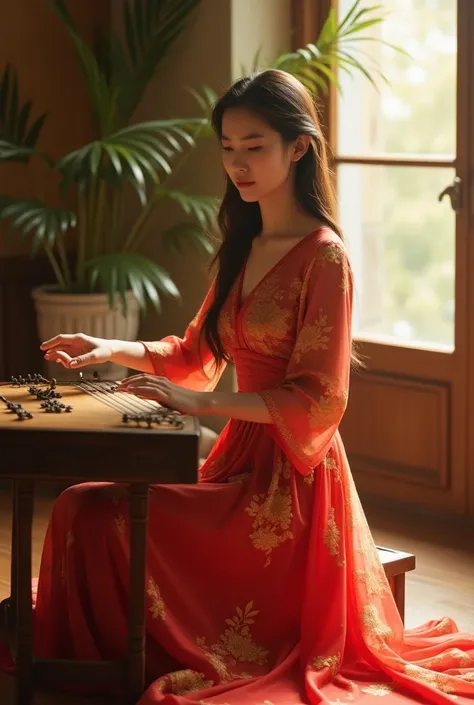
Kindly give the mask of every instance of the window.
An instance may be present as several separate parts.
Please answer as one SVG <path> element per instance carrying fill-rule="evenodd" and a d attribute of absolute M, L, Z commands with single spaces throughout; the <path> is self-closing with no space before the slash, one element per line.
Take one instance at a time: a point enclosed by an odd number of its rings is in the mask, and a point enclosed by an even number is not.
<path fill-rule="evenodd" d="M 339 217 L 349 245 L 357 282 L 354 319 L 355 335 L 369 340 L 452 351 L 454 344 L 455 285 L 455 214 L 448 199 L 438 202 L 438 196 L 455 178 L 456 123 L 457 22 L 456 3 L 448 0 L 384 0 L 385 19 L 371 35 L 406 49 L 410 58 L 376 42 L 358 44 L 360 61 L 366 65 L 376 61 L 389 81 L 390 87 L 378 80 L 379 91 L 375 90 L 363 76 L 339 75 L 343 90 L 337 100 L 333 150 L 336 156 Z M 339 0 L 338 11 L 341 18 L 353 4 L 352 0 Z"/>

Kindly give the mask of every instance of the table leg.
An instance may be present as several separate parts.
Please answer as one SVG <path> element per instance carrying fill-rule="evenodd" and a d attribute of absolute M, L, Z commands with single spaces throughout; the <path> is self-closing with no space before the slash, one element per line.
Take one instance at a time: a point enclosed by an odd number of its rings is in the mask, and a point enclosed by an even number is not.
<path fill-rule="evenodd" d="M 145 637 L 146 633 L 145 616 L 145 590 L 147 539 L 148 499 L 148 484 L 137 483 L 130 486 L 130 595 L 129 628 L 127 663 L 127 699 L 131 705 L 135 704 L 144 691 L 145 685 Z"/>
<path fill-rule="evenodd" d="M 10 636 L 14 639 L 16 627 L 16 614 L 17 610 L 16 606 L 17 594 L 17 507 L 17 485 L 14 479 L 11 483 L 12 493 L 12 525 L 11 548 L 11 565 L 10 588 L 10 596 L 5 603 L 5 626 Z"/>
<path fill-rule="evenodd" d="M 401 572 L 401 574 L 394 576 L 393 589 L 393 593 L 395 601 L 403 623 L 405 619 L 405 574 Z"/>
<path fill-rule="evenodd" d="M 12 612 L 12 616 L 16 614 L 17 579 L 17 510 L 17 492 L 16 481 L 12 479 L 12 526 L 11 549 L 11 569 L 10 592 L 10 604 Z"/>
<path fill-rule="evenodd" d="M 33 698 L 33 622 L 32 599 L 32 531 L 34 496 L 34 482 L 27 480 L 18 480 L 14 482 L 15 508 L 16 575 L 15 595 L 16 609 L 16 642 L 15 646 L 16 666 L 16 705 L 31 705 Z"/>

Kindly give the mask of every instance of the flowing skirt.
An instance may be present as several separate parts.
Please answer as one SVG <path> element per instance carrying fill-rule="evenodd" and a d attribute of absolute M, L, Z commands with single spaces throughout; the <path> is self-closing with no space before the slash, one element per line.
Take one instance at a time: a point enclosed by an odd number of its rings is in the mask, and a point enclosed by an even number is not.
<path fill-rule="evenodd" d="M 369 530 L 338 434 L 326 458 L 308 477 L 296 472 L 263 425 L 234 421 L 227 426 L 201 470 L 201 481 L 194 486 L 156 485 L 150 488 L 149 527 L 146 586 L 146 689 L 138 705 L 173 703 L 292 705 L 385 699 L 389 705 L 405 702 L 474 702 L 474 635 L 460 633 L 450 618 L 436 619 L 416 629 L 404 629 Z M 127 486 L 108 483 L 89 483 L 68 488 L 55 503 L 44 546 L 34 610 L 35 652 L 38 657 L 86 660 L 123 658 L 126 648 L 128 616 L 129 526 Z M 4 668 L 13 668 L 6 650 L 0 659 Z"/>

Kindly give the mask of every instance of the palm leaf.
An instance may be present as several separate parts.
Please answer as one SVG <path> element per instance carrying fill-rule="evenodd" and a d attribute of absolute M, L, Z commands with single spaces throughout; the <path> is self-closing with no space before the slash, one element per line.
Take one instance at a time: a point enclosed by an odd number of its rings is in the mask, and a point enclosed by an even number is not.
<path fill-rule="evenodd" d="M 183 150 L 183 144 L 194 145 L 193 134 L 206 120 L 197 118 L 143 122 L 120 130 L 102 140 L 91 143 L 67 155 L 56 165 L 63 175 L 62 189 L 66 189 L 72 182 L 78 183 L 83 188 L 93 179 L 98 178 L 105 179 L 111 186 L 116 186 L 128 180 L 136 190 L 143 205 L 147 202 L 147 186 L 158 183 L 161 175 L 171 173 L 173 160 L 176 154 Z"/>
<path fill-rule="evenodd" d="M 169 275 L 163 268 L 141 254 L 128 252 L 102 255 L 86 262 L 85 267 L 90 279 L 91 290 L 97 290 L 108 294 L 109 305 L 113 306 L 114 302 L 118 296 L 122 304 L 122 310 L 126 313 L 126 292 L 131 289 L 135 295 L 142 309 L 145 311 L 148 299 L 158 311 L 160 307 L 160 293 L 180 299 L 179 291 Z"/>
<path fill-rule="evenodd" d="M 154 74 L 159 63 L 167 54 L 171 46 L 185 28 L 192 13 L 202 0 L 123 0 L 123 27 L 129 66 L 128 73 L 120 77 L 120 91 L 118 99 L 118 111 L 123 124 L 130 119 L 137 107 L 145 90 Z"/>
<path fill-rule="evenodd" d="M 199 91 L 191 87 L 186 87 L 186 89 L 194 98 L 203 112 L 204 118 L 202 123 L 196 132 L 194 136 L 196 140 L 199 138 L 206 138 L 214 136 L 214 131 L 211 122 L 212 112 L 218 99 L 217 94 L 208 85 L 203 85 Z"/>
<path fill-rule="evenodd" d="M 245 64 L 242 63 L 240 66 L 240 73 L 241 77 L 247 76 L 252 74 L 256 72 L 261 68 L 261 64 L 260 59 L 262 51 L 262 47 L 260 45 L 259 47 L 254 55 L 250 69 L 247 68 Z"/>
<path fill-rule="evenodd" d="M 77 219 L 73 211 L 66 209 L 50 207 L 39 201 L 31 200 L 8 202 L 0 206 L 0 220 L 10 220 L 9 233 L 20 230 L 22 238 L 30 233 L 32 237 L 32 255 L 36 254 L 41 244 L 45 241 L 51 248 L 54 244 L 58 234 L 64 235 L 70 228 L 75 227 Z"/>
<path fill-rule="evenodd" d="M 71 38 L 84 75 L 88 92 L 99 128 L 101 136 L 108 135 L 114 129 L 116 114 L 118 91 L 110 85 L 107 74 L 104 70 L 104 65 L 98 60 L 90 46 L 82 39 L 78 28 L 67 7 L 66 0 L 51 0 L 53 8 L 66 27 Z"/>
<path fill-rule="evenodd" d="M 327 93 L 331 85 L 340 88 L 336 71 L 341 70 L 352 75 L 360 73 L 377 89 L 377 79 L 388 82 L 378 65 L 369 66 L 356 55 L 361 53 L 360 48 L 351 46 L 352 43 L 357 44 L 367 41 L 376 41 L 407 56 L 405 50 L 381 39 L 366 36 L 365 31 L 380 24 L 386 17 L 382 4 L 368 7 L 361 7 L 361 0 L 355 0 L 342 20 L 338 23 L 335 8 L 331 8 L 317 40 L 294 52 L 283 54 L 274 62 L 273 67 L 292 73 L 304 83 L 312 93 L 317 93 L 318 88 Z"/>
<path fill-rule="evenodd" d="M 19 86 L 17 74 L 12 72 L 11 67 L 7 64 L 0 79 L 0 160 L 5 161 L 26 162 L 33 153 L 47 114 L 42 115 L 31 122 L 32 101 L 20 104 L 19 91 Z"/>
<path fill-rule="evenodd" d="M 217 95 L 208 85 L 204 84 L 201 88 L 201 92 L 198 91 L 191 87 L 187 86 L 186 90 L 193 96 L 207 118 L 211 117 L 212 110 L 218 99 Z"/>
<path fill-rule="evenodd" d="M 190 195 L 178 190 L 168 189 L 158 186 L 155 192 L 155 199 L 172 201 L 178 204 L 186 214 L 190 216 L 199 223 L 202 231 L 207 232 L 214 230 L 216 223 L 217 203 L 217 199 L 209 196 L 195 195 Z"/>
<path fill-rule="evenodd" d="M 179 254 L 183 255 L 190 246 L 205 252 L 206 254 L 213 255 L 215 252 L 215 248 L 209 237 L 198 227 L 196 223 L 188 222 L 184 222 L 175 225 L 165 230 L 162 235 L 162 239 L 163 249 L 168 252 L 175 251 Z"/>

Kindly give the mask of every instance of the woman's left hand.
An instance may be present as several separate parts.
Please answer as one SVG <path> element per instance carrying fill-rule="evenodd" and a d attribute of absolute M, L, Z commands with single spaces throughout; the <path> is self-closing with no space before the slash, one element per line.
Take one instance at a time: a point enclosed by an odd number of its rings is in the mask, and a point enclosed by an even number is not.
<path fill-rule="evenodd" d="M 172 383 L 167 378 L 144 374 L 139 374 L 123 379 L 116 391 L 126 392 L 135 395 L 140 398 L 152 400 L 179 412 L 195 416 L 203 412 L 204 408 L 203 402 L 205 393 L 189 390 Z"/>

